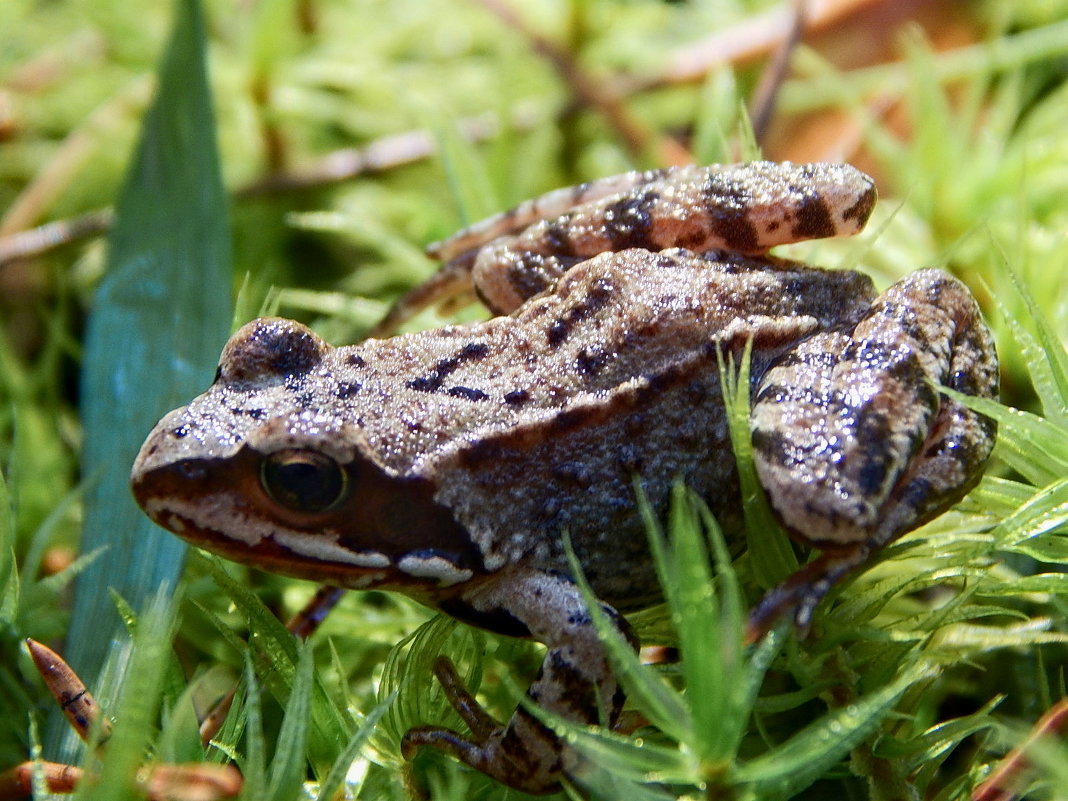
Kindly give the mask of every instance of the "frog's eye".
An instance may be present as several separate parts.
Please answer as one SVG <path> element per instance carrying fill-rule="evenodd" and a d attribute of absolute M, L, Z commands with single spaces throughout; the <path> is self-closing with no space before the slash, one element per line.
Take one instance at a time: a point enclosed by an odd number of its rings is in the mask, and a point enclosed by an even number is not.
<path fill-rule="evenodd" d="M 335 460 L 317 451 L 296 449 L 289 449 L 273 453 L 266 457 L 262 463 L 260 481 L 264 490 L 275 502 L 293 511 L 306 512 L 324 512 L 343 498 L 347 492 L 348 486 L 347 473 Z"/>

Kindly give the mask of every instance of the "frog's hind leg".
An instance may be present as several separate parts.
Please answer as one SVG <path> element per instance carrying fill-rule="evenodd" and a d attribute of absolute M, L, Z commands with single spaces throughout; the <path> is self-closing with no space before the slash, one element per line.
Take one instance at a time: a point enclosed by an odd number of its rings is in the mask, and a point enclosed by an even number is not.
<path fill-rule="evenodd" d="M 384 337 L 396 332 L 401 325 L 424 309 L 438 305 L 442 314 L 446 315 L 475 300 L 473 289 L 472 270 L 480 251 L 496 239 L 512 239 L 515 234 L 538 221 L 563 215 L 571 208 L 657 181 L 665 175 L 675 171 L 661 169 L 621 174 L 574 186 L 557 189 L 464 228 L 448 238 L 428 245 L 425 251 L 428 257 L 443 262 L 439 271 L 398 299 L 379 323 L 368 333 L 368 337 Z M 480 297 L 495 314 L 505 313 L 513 309 L 501 309 L 489 299 Z"/>
<path fill-rule="evenodd" d="M 756 467 L 773 509 L 795 538 L 826 552 L 766 596 L 750 618 L 751 636 L 758 636 L 790 609 L 799 623 L 806 626 L 815 606 L 836 582 L 865 563 L 883 546 L 948 509 L 976 483 L 995 440 L 995 424 L 939 391 L 939 385 L 980 397 L 997 397 L 997 354 L 975 301 L 961 282 L 938 270 L 922 270 L 895 284 L 879 297 L 852 330 L 828 331 L 809 338 L 768 370 L 757 389 L 751 421 Z"/>
<path fill-rule="evenodd" d="M 452 303 L 462 306 L 475 300 L 473 291 L 472 272 L 475 254 L 467 253 L 442 265 L 440 269 L 425 281 L 411 289 L 395 301 L 386 314 L 367 334 L 367 338 L 382 338 L 392 335 L 406 322 L 423 310 L 438 305 L 442 306 Z"/>

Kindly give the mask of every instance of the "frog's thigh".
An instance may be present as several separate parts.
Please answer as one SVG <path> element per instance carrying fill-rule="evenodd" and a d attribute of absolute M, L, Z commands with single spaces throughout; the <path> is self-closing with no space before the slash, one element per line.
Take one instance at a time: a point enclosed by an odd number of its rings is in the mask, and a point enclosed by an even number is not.
<path fill-rule="evenodd" d="M 528 698 L 537 705 L 561 717 L 582 723 L 614 722 L 623 701 L 586 606 L 573 582 L 563 575 L 541 571 L 517 569 L 503 572 L 471 593 L 446 606 L 450 614 L 493 629 L 528 635 L 548 647 L 539 675 L 527 692 Z M 413 730 L 406 735 L 408 745 L 433 745 L 506 784 L 533 793 L 555 790 L 562 775 L 573 766 L 574 755 L 566 751 L 557 738 L 523 708 L 517 709 L 505 727 L 475 739 L 466 739 L 444 729 L 427 727 Z M 604 607 L 608 615 L 624 632 L 626 625 L 612 609 Z"/>
<path fill-rule="evenodd" d="M 518 237 L 503 237 L 480 250 L 474 262 L 472 277 L 476 292 L 483 303 L 495 314 L 508 314 L 516 310 L 527 300 L 551 288 L 568 269 L 586 259 L 553 253 L 548 247 L 541 250 L 524 249 Z"/>
<path fill-rule="evenodd" d="M 922 270 L 897 283 L 874 301 L 870 310 L 851 332 L 824 332 L 804 342 L 765 374 L 754 402 L 751 425 L 758 473 L 775 510 L 795 535 L 819 547 L 843 549 L 882 544 L 952 505 L 972 485 L 992 446 L 994 431 L 988 421 L 938 393 L 931 383 L 951 386 L 967 394 L 995 396 L 998 369 L 991 341 L 973 298 L 961 283 L 937 270 Z"/>

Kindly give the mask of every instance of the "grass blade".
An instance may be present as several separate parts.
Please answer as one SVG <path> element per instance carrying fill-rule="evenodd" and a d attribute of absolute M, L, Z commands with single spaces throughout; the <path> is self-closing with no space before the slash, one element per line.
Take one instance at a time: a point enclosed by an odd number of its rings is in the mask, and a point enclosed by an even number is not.
<path fill-rule="evenodd" d="M 335 761 L 329 772 L 322 782 L 317 797 L 318 801 L 328 801 L 337 797 L 351 765 L 356 759 L 358 754 L 373 732 L 379 721 L 397 697 L 395 691 L 380 702 L 365 716 L 356 732 L 352 736 Z"/>
<path fill-rule="evenodd" d="M 891 682 L 855 703 L 827 714 L 807 727 L 779 746 L 741 766 L 735 775 L 736 780 L 751 783 L 762 798 L 786 798 L 808 786 L 865 739 L 891 710 L 899 697 L 911 686 L 936 672 L 931 666 L 920 663 L 908 666 Z"/>
<path fill-rule="evenodd" d="M 294 679 L 286 705 L 284 717 L 278 737 L 278 747 L 271 767 L 268 798 L 274 801 L 284 801 L 298 797 L 305 775 L 305 745 L 308 735 L 311 705 L 310 698 L 313 685 L 313 651 L 306 643 L 299 646 L 299 656 Z"/>
<path fill-rule="evenodd" d="M 128 490 L 128 471 L 142 439 L 161 414 L 191 396 L 208 382 L 230 321 L 230 246 L 225 195 L 216 154 L 213 113 L 204 62 L 204 30 L 197 0 L 177 0 L 173 33 L 160 67 L 158 93 L 145 118 L 141 138 L 116 206 L 117 222 L 110 239 L 108 273 L 99 286 L 88 327 L 82 378 L 82 409 L 85 427 L 83 474 L 94 480 L 86 493 L 82 547 L 86 552 L 108 544 L 107 558 L 92 565 L 77 579 L 68 658 L 91 684 L 119 624 L 106 589 L 113 588 L 136 609 L 165 581 L 173 586 L 182 565 L 185 545 L 149 522 L 137 509 Z"/>

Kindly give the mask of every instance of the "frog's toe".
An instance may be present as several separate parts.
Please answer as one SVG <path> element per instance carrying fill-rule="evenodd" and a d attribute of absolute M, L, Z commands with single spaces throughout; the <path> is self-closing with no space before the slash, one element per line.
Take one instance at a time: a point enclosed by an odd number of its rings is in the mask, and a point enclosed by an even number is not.
<path fill-rule="evenodd" d="M 451 659 L 444 656 L 438 656 L 434 663 L 434 673 L 440 684 L 449 703 L 476 736 L 482 740 L 488 739 L 494 732 L 503 728 L 503 724 L 487 713 L 480 703 L 468 692 Z"/>
<path fill-rule="evenodd" d="M 753 643 L 765 636 L 784 617 L 790 614 L 799 637 L 805 637 L 811 624 L 816 607 L 836 584 L 850 572 L 866 563 L 871 557 L 871 549 L 861 546 L 851 550 L 839 553 L 824 553 L 820 557 L 801 568 L 776 587 L 768 591 L 758 604 L 750 613 L 746 626 L 745 639 L 746 643 Z"/>

